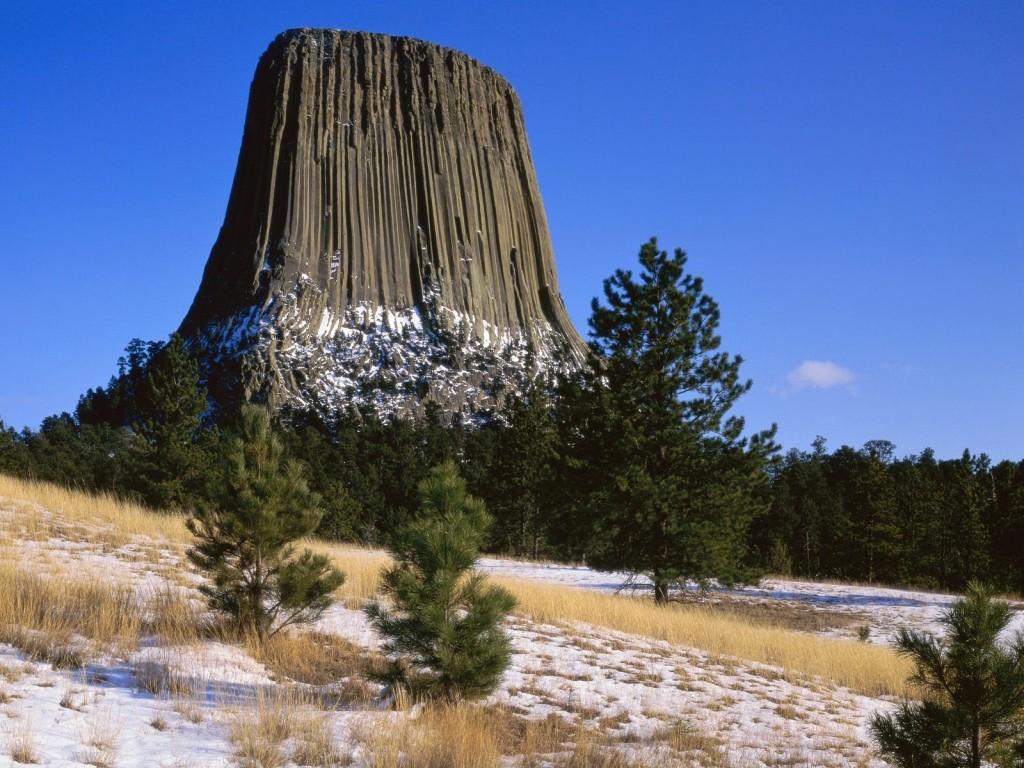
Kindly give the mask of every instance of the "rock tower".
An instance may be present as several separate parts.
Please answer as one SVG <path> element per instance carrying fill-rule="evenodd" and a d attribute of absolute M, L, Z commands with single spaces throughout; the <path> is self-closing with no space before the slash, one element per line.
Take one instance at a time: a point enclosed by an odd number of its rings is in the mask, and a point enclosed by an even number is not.
<path fill-rule="evenodd" d="M 224 222 L 209 258 L 199 290 L 180 330 L 200 356 L 212 395 L 218 400 L 257 399 L 281 407 L 315 411 L 328 420 L 347 407 L 369 408 L 382 417 L 419 415 L 430 400 L 464 420 L 487 414 L 505 394 L 538 374 L 559 374 L 579 365 L 585 347 L 568 317 L 558 289 L 551 243 L 517 95 L 501 76 L 462 53 L 410 38 L 322 29 L 296 29 L 279 35 L 260 59 L 252 84 L 238 164 Z"/>

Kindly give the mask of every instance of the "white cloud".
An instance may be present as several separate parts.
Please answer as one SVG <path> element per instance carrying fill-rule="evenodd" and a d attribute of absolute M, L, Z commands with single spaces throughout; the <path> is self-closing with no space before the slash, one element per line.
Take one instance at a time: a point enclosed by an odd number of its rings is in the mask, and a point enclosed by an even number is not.
<path fill-rule="evenodd" d="M 822 389 L 851 384 L 855 377 L 852 371 L 829 361 L 806 360 L 788 374 L 787 380 L 790 388 L 796 390 L 807 388 Z"/>

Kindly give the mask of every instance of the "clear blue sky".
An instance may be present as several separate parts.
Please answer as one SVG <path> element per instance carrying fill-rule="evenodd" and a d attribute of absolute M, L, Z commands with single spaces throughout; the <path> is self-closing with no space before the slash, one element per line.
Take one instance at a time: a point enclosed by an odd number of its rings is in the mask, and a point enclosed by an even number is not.
<path fill-rule="evenodd" d="M 967 447 L 1000 458 L 1024 454 L 1024 2 L 707 2 L 631 3 L 331 2 L 176 2 L 6 3 L 0 38 L 0 287 L 0 418 L 19 428 L 74 406 L 79 393 L 108 379 L 123 345 L 132 337 L 163 338 L 176 328 L 192 298 L 224 213 L 241 135 L 248 85 L 258 57 L 276 33 L 293 26 L 331 26 L 416 36 L 464 50 L 505 75 L 520 92 L 558 260 L 562 289 L 573 319 L 584 330 L 591 298 L 614 267 L 632 265 L 640 243 L 656 233 L 664 246 L 683 246 L 722 308 L 724 347 L 745 357 L 756 388 L 739 406 L 754 427 L 778 421 L 783 445 L 804 447 L 820 432 L 834 446 L 887 437 L 905 454 L 929 446 L 949 457 Z"/>

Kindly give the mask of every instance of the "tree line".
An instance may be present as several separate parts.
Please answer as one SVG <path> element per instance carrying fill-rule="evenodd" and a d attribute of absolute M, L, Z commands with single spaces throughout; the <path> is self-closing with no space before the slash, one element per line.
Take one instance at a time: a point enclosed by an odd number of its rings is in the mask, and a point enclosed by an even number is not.
<path fill-rule="evenodd" d="M 519 556 L 583 562 L 648 576 L 660 600 L 679 584 L 739 583 L 765 572 L 954 588 L 976 578 L 999 588 L 1024 591 L 1024 463 L 993 463 L 983 455 L 938 461 L 931 451 L 898 460 L 885 440 L 828 452 L 822 439 L 810 451 L 779 454 L 773 428 L 753 432 L 732 411 L 752 384 L 741 375 L 742 358 L 723 352 L 718 331 L 720 311 L 680 249 L 668 254 L 652 239 L 641 248 L 636 272 L 620 269 L 605 281 L 603 297 L 592 302 L 589 357 L 578 375 L 559 381 L 524 381 L 484 425 L 467 429 L 433 408 L 422 421 L 380 420 L 370 413 L 339 414 L 329 425 L 310 413 L 282 413 L 271 426 L 286 458 L 299 464 L 320 508 L 316 532 L 323 537 L 387 546 L 420 514 L 419 486 L 435 467 L 451 461 L 494 520 L 480 546 L 488 551 Z M 193 510 L 220 498 L 223 490 L 216 471 L 226 436 L 241 414 L 210 410 L 199 366 L 181 337 L 162 342 L 132 341 L 109 384 L 85 392 L 74 411 L 47 418 L 36 431 L 0 428 L 0 471 L 134 498 L 155 508 Z"/>
<path fill-rule="evenodd" d="M 815 579 L 828 578 L 961 590 L 974 580 L 1005 591 L 1024 592 L 1024 462 L 1002 461 L 994 464 L 986 455 L 965 452 L 957 459 L 937 459 L 932 450 L 897 459 L 892 442 L 872 440 L 858 450 L 845 445 L 829 453 L 822 438 L 817 438 L 810 451 L 791 451 L 770 466 L 771 508 L 752 527 L 751 542 L 765 570 Z"/>

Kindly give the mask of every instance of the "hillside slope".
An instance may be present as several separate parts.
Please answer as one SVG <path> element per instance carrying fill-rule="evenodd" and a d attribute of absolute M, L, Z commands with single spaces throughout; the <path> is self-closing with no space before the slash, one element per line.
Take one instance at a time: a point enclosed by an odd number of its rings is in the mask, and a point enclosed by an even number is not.
<path fill-rule="evenodd" d="M 652 637 L 674 625 L 648 601 L 590 593 L 520 577 L 505 581 L 519 591 L 522 608 L 507 624 L 516 654 L 500 690 L 478 708 L 443 713 L 394 711 L 380 688 L 365 679 L 365 665 L 373 662 L 377 641 L 358 606 L 374 591 L 383 554 L 336 545 L 322 545 L 351 576 L 337 603 L 315 628 L 292 633 L 273 648 L 262 649 L 219 632 L 198 599 L 197 578 L 182 557 L 188 538 L 180 519 L 58 489 L 0 478 L 0 713 L 7 728 L 0 766 L 10 765 L 23 747 L 44 765 L 187 766 L 392 765 L 397 740 L 415 744 L 423 759 L 438 750 L 464 750 L 466 767 L 497 765 L 595 765 L 614 756 L 618 765 L 781 766 L 885 765 L 871 758 L 865 730 L 866 716 L 885 702 L 799 671 L 807 661 L 795 653 L 769 665 L 710 650 L 724 633 L 746 625 L 756 638 L 763 628 L 736 617 L 702 614 L 709 631 L 690 645 Z M 866 648 L 884 665 L 894 657 L 886 650 L 775 628 L 805 654 L 830 653 L 836 674 L 849 676 L 853 649 Z M 637 625 L 641 634 L 613 630 L 617 610 L 656 617 Z M 501 561 L 507 570 L 539 566 Z M 587 593 L 615 605 L 579 600 Z M 591 610 L 592 622 L 579 621 L 580 610 Z"/>

